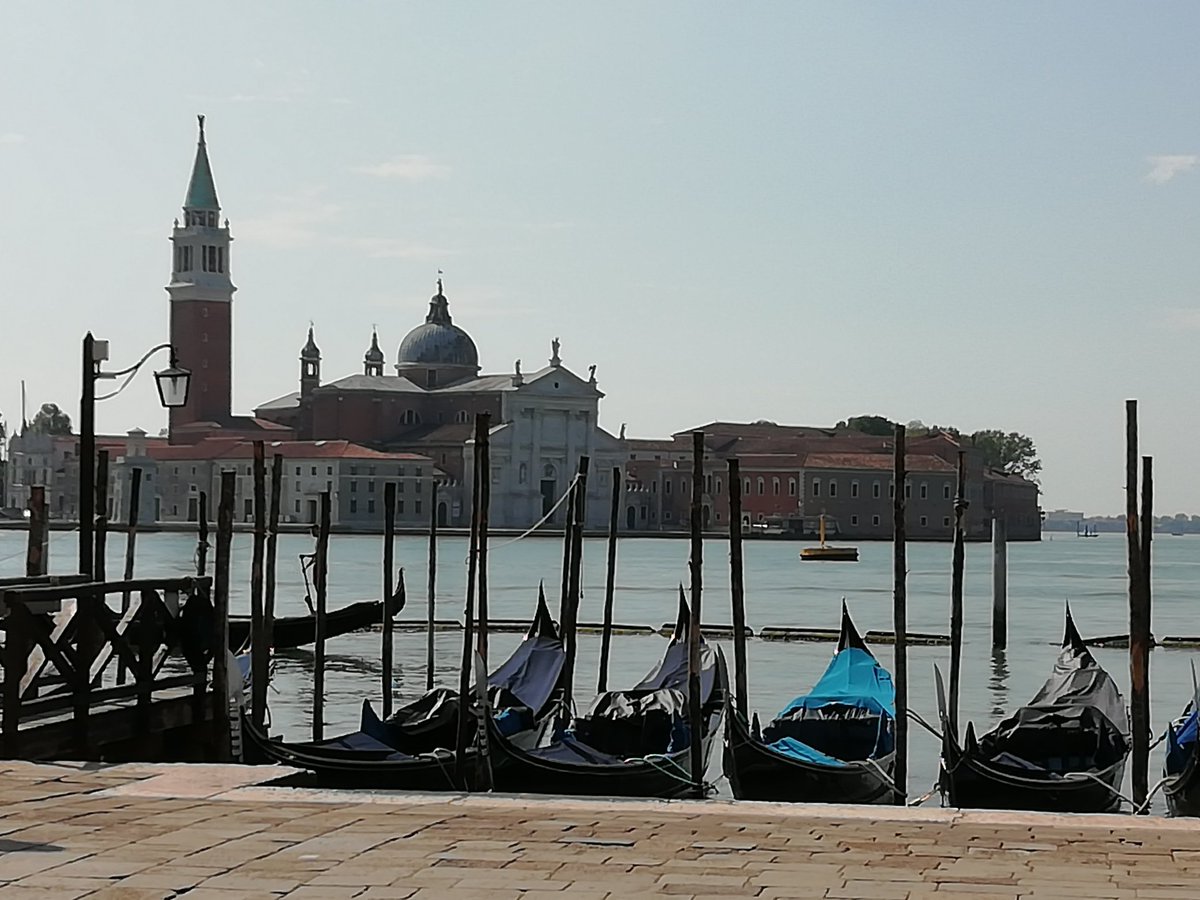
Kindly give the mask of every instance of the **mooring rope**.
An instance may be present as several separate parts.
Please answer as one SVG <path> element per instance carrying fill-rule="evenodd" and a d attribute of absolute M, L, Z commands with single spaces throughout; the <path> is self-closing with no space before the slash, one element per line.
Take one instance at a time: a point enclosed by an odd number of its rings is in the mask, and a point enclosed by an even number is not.
<path fill-rule="evenodd" d="M 536 530 L 548 522 L 567 499 L 576 483 L 581 479 L 577 473 L 568 485 L 566 490 L 549 510 L 539 520 L 518 536 L 497 544 L 489 545 L 487 552 L 491 553 L 521 541 L 533 534 Z M 469 564 L 469 556 L 464 560 Z M 477 548 L 476 553 L 480 552 Z"/>

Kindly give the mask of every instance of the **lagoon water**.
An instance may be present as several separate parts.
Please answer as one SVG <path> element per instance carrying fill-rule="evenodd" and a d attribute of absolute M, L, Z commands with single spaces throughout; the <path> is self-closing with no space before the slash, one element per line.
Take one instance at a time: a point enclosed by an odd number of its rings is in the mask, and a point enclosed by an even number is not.
<path fill-rule="evenodd" d="M 1084 540 L 1061 533 L 1042 542 L 1009 544 L 1009 648 L 994 657 L 991 648 L 991 547 L 985 544 L 967 545 L 961 721 L 973 720 L 981 732 L 1035 692 L 1048 673 L 1062 635 L 1064 602 L 1069 601 L 1083 637 L 1127 632 L 1126 546 L 1123 534 Z M 891 630 L 892 550 L 890 543 L 860 543 L 860 563 L 801 563 L 798 543 L 784 541 L 746 541 L 744 557 L 748 625 L 757 630 L 765 626 L 837 627 L 843 596 L 860 630 Z M 688 583 L 688 541 L 640 537 L 621 541 L 618 554 L 615 621 L 656 627 L 674 620 L 679 582 Z M 557 609 L 561 541 L 535 537 L 514 543 L 494 538 L 490 555 L 489 598 L 493 617 L 529 619 L 533 612 L 539 578 L 544 579 L 552 610 Z M 1200 635 L 1200 538 L 1160 535 L 1154 541 L 1154 635 Z M 356 728 L 363 698 L 379 703 L 381 677 L 379 632 L 339 636 L 327 645 L 326 734 Z M 831 655 L 833 644 L 750 640 L 749 645 L 750 701 L 765 721 L 816 680 Z M 908 603 L 910 631 L 948 632 L 951 544 L 917 543 L 908 545 Z M 381 595 L 381 537 L 334 536 L 330 542 L 329 608 Z M 274 727 L 291 739 L 307 739 L 311 726 L 312 654 L 304 650 L 281 654 L 269 700 Z M 1152 723 L 1158 735 L 1192 695 L 1191 662 L 1200 652 L 1157 649 L 1151 655 Z M 194 572 L 195 536 L 185 534 L 145 534 L 138 537 L 136 577 L 177 576 Z M 465 594 L 467 542 L 460 536 L 439 539 L 437 618 L 461 618 Z M 662 637 L 617 635 L 613 641 L 609 687 L 632 684 L 656 662 L 665 644 Z M 313 550 L 311 537 L 285 534 L 279 538 L 277 614 L 304 614 L 304 585 L 296 556 Z M 727 545 L 718 539 L 704 544 L 704 621 L 726 624 L 731 620 Z M 427 541 L 403 536 L 396 541 L 396 563 L 406 567 L 408 603 L 399 619 L 421 623 L 426 616 Z M 932 723 L 936 721 L 932 666 L 948 671 L 949 647 L 910 647 L 910 706 Z M 424 692 L 425 633 L 396 633 L 395 695 L 401 703 Z M 581 622 L 602 620 L 606 543 L 602 539 L 585 540 Z M 929 791 L 937 772 L 938 742 L 914 722 L 910 727 L 910 797 Z M 231 610 L 248 612 L 251 535 L 237 534 L 233 546 Z M 595 693 L 600 637 L 580 635 L 576 703 L 585 708 Z M 455 684 L 462 647 L 459 631 L 436 634 L 436 680 Z M 23 574 L 25 533 L 0 531 L 0 577 Z M 76 558 L 77 534 L 52 534 L 50 571 L 70 571 Z M 1096 649 L 1095 654 L 1127 694 L 1128 658 L 1124 650 Z M 491 636 L 492 665 L 506 657 L 521 637 L 516 633 Z M 124 535 L 109 538 L 108 572 L 123 570 Z M 1161 748 L 1151 755 L 1151 785 L 1161 773 Z M 892 647 L 874 647 L 880 660 L 891 669 Z M 716 752 L 710 776 L 719 777 L 720 760 Z"/>

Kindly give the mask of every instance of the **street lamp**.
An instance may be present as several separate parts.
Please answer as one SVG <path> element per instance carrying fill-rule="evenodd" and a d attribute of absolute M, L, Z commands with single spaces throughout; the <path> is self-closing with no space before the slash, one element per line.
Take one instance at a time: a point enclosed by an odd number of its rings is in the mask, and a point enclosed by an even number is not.
<path fill-rule="evenodd" d="M 174 349 L 168 342 L 149 349 L 134 365 L 122 370 L 110 372 L 100 370 L 100 364 L 108 359 L 108 341 L 97 341 L 89 331 L 83 340 L 81 412 L 80 416 L 79 491 L 79 571 L 90 579 L 94 572 L 95 462 L 95 402 L 113 397 L 122 392 L 153 353 L 166 349 L 170 352 L 169 368 L 154 373 L 161 404 L 166 408 L 179 408 L 187 403 L 191 372 L 179 367 Z M 96 381 L 102 379 L 117 379 L 123 377 L 124 381 L 112 392 L 97 397 L 95 391 Z"/>

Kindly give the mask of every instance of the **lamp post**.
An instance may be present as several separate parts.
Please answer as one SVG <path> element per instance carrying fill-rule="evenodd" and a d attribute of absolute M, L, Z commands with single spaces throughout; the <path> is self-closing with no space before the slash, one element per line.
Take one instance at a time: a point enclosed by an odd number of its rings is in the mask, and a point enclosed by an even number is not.
<path fill-rule="evenodd" d="M 187 402 L 191 372 L 179 367 L 173 347 L 168 343 L 157 345 L 146 352 L 138 362 L 125 369 L 111 372 L 101 371 L 100 364 L 108 359 L 108 341 L 97 341 L 89 331 L 82 341 L 82 384 L 80 422 L 79 483 L 79 572 L 89 578 L 94 574 L 95 462 L 95 403 L 120 394 L 152 354 L 164 349 L 170 352 L 169 368 L 154 373 L 160 401 L 164 408 L 183 407 Z M 125 377 L 125 381 L 113 392 L 96 397 L 96 382 L 100 379 L 115 379 Z"/>

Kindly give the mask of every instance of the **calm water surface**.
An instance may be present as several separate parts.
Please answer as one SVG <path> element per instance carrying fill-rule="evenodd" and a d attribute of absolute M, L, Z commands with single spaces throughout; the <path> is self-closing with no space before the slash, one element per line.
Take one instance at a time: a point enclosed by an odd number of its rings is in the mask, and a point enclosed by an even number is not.
<path fill-rule="evenodd" d="M 1082 540 L 1068 534 L 1038 543 L 1009 544 L 1009 649 L 994 657 L 990 640 L 991 546 L 967 546 L 961 718 L 985 730 L 1013 706 L 1029 699 L 1047 675 L 1062 635 L 1064 602 L 1069 601 L 1084 638 L 1127 631 L 1125 540 L 1120 534 Z M 752 541 L 744 544 L 747 618 L 752 629 L 783 625 L 836 628 L 843 596 L 861 631 L 891 629 L 891 544 L 861 543 L 859 564 L 800 563 L 796 542 Z M 687 584 L 688 541 L 639 537 L 623 541 L 619 547 L 615 620 L 657 626 L 674 620 L 678 583 Z M 557 606 L 561 542 L 545 537 L 516 542 L 492 541 L 489 596 L 493 617 L 530 618 L 539 579 L 545 579 L 552 609 Z M 1157 636 L 1199 635 L 1200 538 L 1163 536 L 1154 542 L 1154 631 Z M 356 727 L 363 698 L 377 701 L 381 691 L 380 636 L 369 632 L 333 638 L 327 646 L 327 735 Z M 819 677 L 832 652 L 832 644 L 749 641 L 750 703 L 767 719 Z M 951 544 L 909 544 L 908 610 L 910 631 L 948 632 Z M 330 607 L 381 595 L 381 538 L 334 535 L 330 544 Z M 273 723 L 290 739 L 305 739 L 311 728 L 312 654 L 295 650 L 280 657 L 270 700 Z M 1192 651 L 1156 649 L 1151 656 L 1152 720 L 1157 735 L 1190 697 Z M 192 573 L 196 538 L 183 534 L 139 535 L 136 576 L 175 576 Z M 439 541 L 437 618 L 461 618 L 465 593 L 467 540 L 449 536 Z M 615 636 L 609 686 L 631 685 L 660 657 L 665 639 L 655 636 Z M 277 606 L 280 615 L 306 612 L 297 554 L 312 551 L 313 540 L 305 535 L 280 536 Z M 731 621 L 727 545 L 712 539 L 704 547 L 704 621 Z M 910 706 L 934 722 L 933 665 L 948 669 L 949 647 L 910 647 Z M 407 569 L 408 604 L 400 620 L 424 621 L 427 544 L 423 538 L 397 538 L 396 561 Z M 425 634 L 397 632 L 395 688 L 399 703 L 424 692 Z M 606 544 L 599 539 L 585 541 L 581 622 L 602 620 Z M 924 794 L 935 780 L 939 747 L 934 738 L 914 723 L 910 730 L 910 794 Z M 594 695 L 600 637 L 581 634 L 576 682 L 578 704 L 585 707 Z M 242 533 L 234 537 L 231 609 L 247 613 L 251 537 Z M 462 635 L 447 631 L 436 636 L 436 676 L 439 683 L 456 684 Z M 23 574 L 25 533 L 0 532 L 0 576 Z M 51 570 L 71 570 L 76 555 L 76 534 L 54 533 L 51 542 Z M 1127 694 L 1129 660 L 1125 651 L 1097 649 L 1094 653 Z M 492 664 L 504 658 L 520 639 L 515 633 L 491 636 Z M 110 536 L 108 572 L 122 571 L 125 536 Z M 1153 751 L 1151 784 L 1161 772 L 1161 752 Z M 892 647 L 879 646 L 876 654 L 891 669 Z M 719 774 L 719 754 L 715 754 L 713 778 Z"/>

